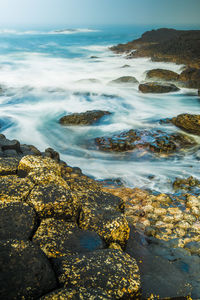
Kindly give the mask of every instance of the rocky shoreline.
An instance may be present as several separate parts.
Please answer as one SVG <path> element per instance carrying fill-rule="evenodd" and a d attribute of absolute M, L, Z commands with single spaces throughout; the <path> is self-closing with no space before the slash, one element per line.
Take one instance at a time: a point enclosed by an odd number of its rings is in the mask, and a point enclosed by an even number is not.
<path fill-rule="evenodd" d="M 200 263 L 200 245 L 199 230 L 200 198 L 189 189 L 200 186 L 199 182 L 194 180 L 176 182 L 175 186 L 187 189 L 179 196 L 162 194 L 156 195 L 146 191 L 135 189 L 106 187 L 84 175 L 79 168 L 72 168 L 60 160 L 58 152 L 48 149 L 42 153 L 33 146 L 22 145 L 17 141 L 11 141 L 1 134 L 0 142 L 2 153 L 0 160 L 0 197 L 1 201 L 0 214 L 0 234 L 1 286 L 0 293 L 1 299 L 154 299 L 170 297 L 186 297 L 181 299 L 187 299 L 191 294 L 194 300 L 200 292 L 198 275 Z M 191 269 L 183 275 L 182 265 Z M 166 279 L 168 283 L 166 288 Z"/>

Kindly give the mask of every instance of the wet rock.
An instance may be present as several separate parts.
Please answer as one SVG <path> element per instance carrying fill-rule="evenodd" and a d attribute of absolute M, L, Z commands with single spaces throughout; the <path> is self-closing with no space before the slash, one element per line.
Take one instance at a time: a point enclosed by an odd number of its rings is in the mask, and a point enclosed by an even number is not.
<path fill-rule="evenodd" d="M 104 116 L 106 115 L 110 115 L 111 113 L 107 111 L 94 110 L 92 111 L 87 111 L 83 113 L 76 113 L 69 115 L 63 117 L 59 120 L 60 124 L 65 125 L 91 125 L 96 122 Z"/>
<path fill-rule="evenodd" d="M 0 278 L 1 285 L 0 292 L 0 299 L 36 299 L 41 296 L 49 292 L 57 286 L 55 276 L 50 264 L 47 259 L 38 247 L 34 246 L 31 242 L 20 241 L 16 240 L 10 240 L 6 241 L 0 241 L 0 263 L 1 267 Z"/>
<path fill-rule="evenodd" d="M 129 255 L 133 256 L 137 261 L 140 271 L 141 276 L 142 294 L 142 298 L 147 299 L 151 299 L 150 296 L 152 295 L 156 295 L 160 298 L 168 298 L 183 299 L 184 295 L 186 297 L 191 294 L 192 290 L 191 278 L 186 274 L 178 267 L 166 258 L 165 258 L 160 254 L 152 252 L 152 244 L 148 244 L 146 240 L 144 235 L 141 234 L 132 227 L 131 228 L 130 237 L 127 244 L 126 251 Z M 157 244 L 156 251 L 159 247 Z M 177 260 L 181 259 L 177 256 Z M 176 260 L 175 256 L 173 260 Z"/>
<path fill-rule="evenodd" d="M 160 130 L 150 130 L 152 131 L 144 130 L 130 130 L 127 132 L 122 132 L 121 134 L 110 137 L 104 137 L 96 138 L 95 142 L 99 149 L 103 151 L 113 151 L 122 152 L 131 150 L 140 149 L 140 150 L 145 149 L 151 152 L 158 153 L 173 153 L 182 149 L 186 149 L 194 146 L 196 143 L 193 139 L 185 135 L 178 133 L 174 133 L 168 134 Z"/>
<path fill-rule="evenodd" d="M 195 187 L 200 187 L 200 181 L 195 178 L 191 176 L 192 177 L 189 177 L 185 179 L 180 178 L 176 178 L 174 182 L 173 183 L 173 188 L 176 190 L 180 189 L 187 190 L 191 190 Z"/>
<path fill-rule="evenodd" d="M 13 175 L 17 173 L 17 169 L 19 164 L 19 160 L 21 159 L 13 157 L 9 157 L 7 158 L 0 158 L 0 175 L 10 175 L 14 174 Z"/>
<path fill-rule="evenodd" d="M 27 240 L 31 238 L 32 235 L 35 228 L 36 222 L 36 215 L 34 211 L 31 207 L 24 203 L 16 203 L 14 202 L 10 203 L 0 202 L 0 240 L 15 239 Z"/>
<path fill-rule="evenodd" d="M 188 68 L 182 72 L 179 77 L 179 80 L 184 83 L 185 86 L 189 88 L 200 88 L 200 69 L 194 68 Z"/>
<path fill-rule="evenodd" d="M 149 70 L 146 75 L 146 78 L 149 79 L 158 79 L 166 81 L 177 81 L 179 77 L 179 74 L 169 70 L 161 69 L 152 69 L 154 70 Z"/>
<path fill-rule="evenodd" d="M 51 148 L 49 148 L 45 149 L 45 151 L 44 156 L 49 157 L 53 159 L 58 162 L 60 161 L 60 156 L 58 152 Z"/>
<path fill-rule="evenodd" d="M 74 300 L 81 300 L 85 299 L 92 300 L 102 300 L 113 299 L 113 297 L 108 295 L 103 289 L 103 288 L 92 289 L 92 288 L 85 289 L 84 287 L 79 288 L 77 287 L 72 288 L 74 289 L 66 288 L 62 288 L 42 297 L 41 300 L 59 300 L 63 299 Z"/>
<path fill-rule="evenodd" d="M 23 144 L 19 147 L 21 147 L 21 150 L 23 154 L 23 156 L 30 155 L 36 155 L 40 156 L 41 154 L 41 152 L 35 147 L 36 146 Z"/>
<path fill-rule="evenodd" d="M 3 151 L 10 150 L 15 150 L 17 154 L 18 153 L 21 153 L 21 150 L 19 141 L 15 140 L 11 140 L 13 141 L 7 139 L 3 137 L 1 137 L 0 140 L 0 147 Z"/>
<path fill-rule="evenodd" d="M 34 185 L 33 184 L 28 178 L 20 178 L 14 175 L 9 175 L 11 176 L 0 176 L 0 200 L 3 202 L 21 202 L 26 201 L 27 198 Z"/>
<path fill-rule="evenodd" d="M 199 242 L 193 241 L 195 242 L 190 242 L 186 244 L 185 244 L 184 248 L 189 251 L 192 253 L 190 254 L 193 254 L 200 255 L 200 242 Z"/>
<path fill-rule="evenodd" d="M 140 84 L 139 87 L 139 91 L 141 91 L 143 93 L 166 93 L 179 91 L 179 87 L 178 89 L 174 84 L 162 84 L 151 82 L 147 82 L 149 83 Z"/>
<path fill-rule="evenodd" d="M 67 222 L 61 219 L 58 220 L 54 219 L 44 219 L 41 223 L 36 233 L 33 238 L 33 242 L 37 243 L 37 244 L 44 252 L 49 258 L 55 258 L 65 256 L 69 254 L 77 253 L 81 253 L 93 251 L 104 248 L 104 245 L 101 239 L 95 232 L 89 231 L 84 231 L 78 228 L 78 226 L 74 223 Z"/>
<path fill-rule="evenodd" d="M 121 77 L 111 81 L 110 84 L 124 84 L 122 83 L 131 84 L 137 84 L 138 82 L 138 81 L 135 77 L 131 76 L 125 76 Z"/>
<path fill-rule="evenodd" d="M 51 184 L 42 185 L 42 184 L 35 187 L 31 192 L 27 199 L 27 203 L 31 205 L 35 210 L 41 219 L 42 218 L 55 217 L 59 218 L 61 217 L 66 219 L 77 220 L 80 207 L 80 203 L 75 197 L 73 198 L 70 190 L 56 184 L 50 183 Z"/>
<path fill-rule="evenodd" d="M 129 256 L 129 255 L 117 250 L 108 250 L 99 250 L 92 253 L 75 255 L 71 255 L 59 260 L 56 260 L 55 265 L 55 269 L 60 283 L 66 287 L 76 288 L 79 287 L 83 287 L 86 289 L 103 289 L 104 292 L 116 299 L 136 297 L 140 291 L 140 279 L 139 270 L 135 260 Z"/>
<path fill-rule="evenodd" d="M 88 196 L 82 196 L 81 200 L 82 206 L 79 219 L 79 225 L 81 229 L 88 230 L 93 230 L 99 234 L 103 238 L 107 244 L 113 243 L 119 243 L 123 248 L 129 236 L 129 227 L 126 219 L 123 214 L 123 210 L 124 204 L 121 199 L 110 194 L 102 193 L 98 195 L 94 193 L 88 193 Z"/>
<path fill-rule="evenodd" d="M 172 118 L 172 123 L 176 126 L 185 131 L 192 134 L 199 135 L 200 135 L 200 115 L 186 114 L 181 114 L 174 118 Z"/>

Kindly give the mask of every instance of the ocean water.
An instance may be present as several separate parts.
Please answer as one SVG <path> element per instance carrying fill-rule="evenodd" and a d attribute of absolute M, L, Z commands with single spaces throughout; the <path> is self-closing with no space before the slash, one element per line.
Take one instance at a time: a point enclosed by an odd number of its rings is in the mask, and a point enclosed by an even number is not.
<path fill-rule="evenodd" d="M 180 73 L 184 66 L 171 63 L 153 62 L 147 58 L 127 59 L 122 55 L 116 55 L 109 50 L 110 46 L 132 40 L 138 37 L 149 28 L 141 27 L 105 27 L 89 29 L 85 28 L 60 30 L 49 29 L 33 31 L 27 30 L 0 30 L 0 84 L 4 90 L 0 97 L 0 131 L 10 139 L 18 139 L 22 143 L 33 144 L 42 151 L 49 146 L 61 153 L 61 158 L 70 165 L 80 167 L 83 172 L 97 179 L 120 178 L 127 186 L 147 188 L 165 192 L 171 190 L 171 181 L 176 177 L 187 177 L 193 175 L 200 179 L 199 168 L 200 150 L 190 151 L 168 157 L 154 157 L 144 153 L 142 156 L 131 153 L 124 154 L 108 153 L 90 149 L 89 144 L 92 139 L 131 129 L 149 129 L 158 128 L 168 132 L 179 132 L 174 126 L 158 124 L 160 119 L 176 116 L 181 113 L 195 113 L 199 112 L 200 101 L 195 90 L 182 89 L 178 92 L 162 95 L 145 95 L 138 92 L 138 85 L 110 85 L 110 81 L 122 76 L 135 76 L 139 82 L 145 80 L 145 72 L 150 69 L 159 68 L 169 69 Z M 58 119 L 67 114 L 96 109 L 111 111 L 112 115 L 104 118 L 94 126 L 80 127 L 64 127 L 59 124 Z M 199 139 L 195 138 L 199 144 Z"/>

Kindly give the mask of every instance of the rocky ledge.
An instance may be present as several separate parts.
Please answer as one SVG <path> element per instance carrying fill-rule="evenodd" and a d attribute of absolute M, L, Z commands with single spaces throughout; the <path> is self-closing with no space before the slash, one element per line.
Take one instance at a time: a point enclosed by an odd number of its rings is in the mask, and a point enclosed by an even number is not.
<path fill-rule="evenodd" d="M 186 191 L 184 196 L 176 197 L 163 194 L 157 195 L 137 189 L 118 188 L 112 189 L 104 188 L 100 183 L 84 175 L 79 168 L 73 168 L 59 160 L 58 152 L 48 149 L 43 153 L 34 148 L 35 155 L 25 153 L 19 142 L 7 140 L 5 136 L 1 136 L 2 144 L 17 144 L 15 156 L 3 149 L 0 161 L 0 258 L 1 267 L 0 278 L 1 283 L 0 294 L 1 299 L 131 299 L 154 299 L 170 297 L 186 297 L 199 295 L 199 288 L 198 269 L 200 265 L 199 250 L 199 198 Z M 178 180 L 173 185 L 179 188 L 195 186 L 199 186 L 199 182 L 191 178 L 185 181 Z M 181 268 L 182 264 L 191 270 L 186 276 L 182 274 Z M 31 146 L 25 145 L 26 152 Z"/>

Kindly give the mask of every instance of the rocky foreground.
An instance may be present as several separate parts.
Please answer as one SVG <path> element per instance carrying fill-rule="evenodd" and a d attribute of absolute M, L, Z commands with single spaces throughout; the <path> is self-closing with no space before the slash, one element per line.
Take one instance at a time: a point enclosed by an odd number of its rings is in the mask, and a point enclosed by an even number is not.
<path fill-rule="evenodd" d="M 0 291 L 0 299 L 159 299 L 169 297 L 183 297 L 179 299 L 197 299 L 200 292 L 200 238 L 199 233 L 200 199 L 192 188 L 199 188 L 200 183 L 194 179 L 183 181 L 175 181 L 174 187 L 185 190 L 180 196 L 161 194 L 157 195 L 137 189 L 117 188 L 105 188 L 99 183 L 84 175 L 79 168 L 73 168 L 59 160 L 59 154 L 51 149 L 47 149 L 43 154 L 33 146 L 21 145 L 17 140 L 11 141 L 1 134 L 0 139 L 1 154 L 0 163 L 0 261 L 1 268 L 0 277 L 1 286 Z"/>

